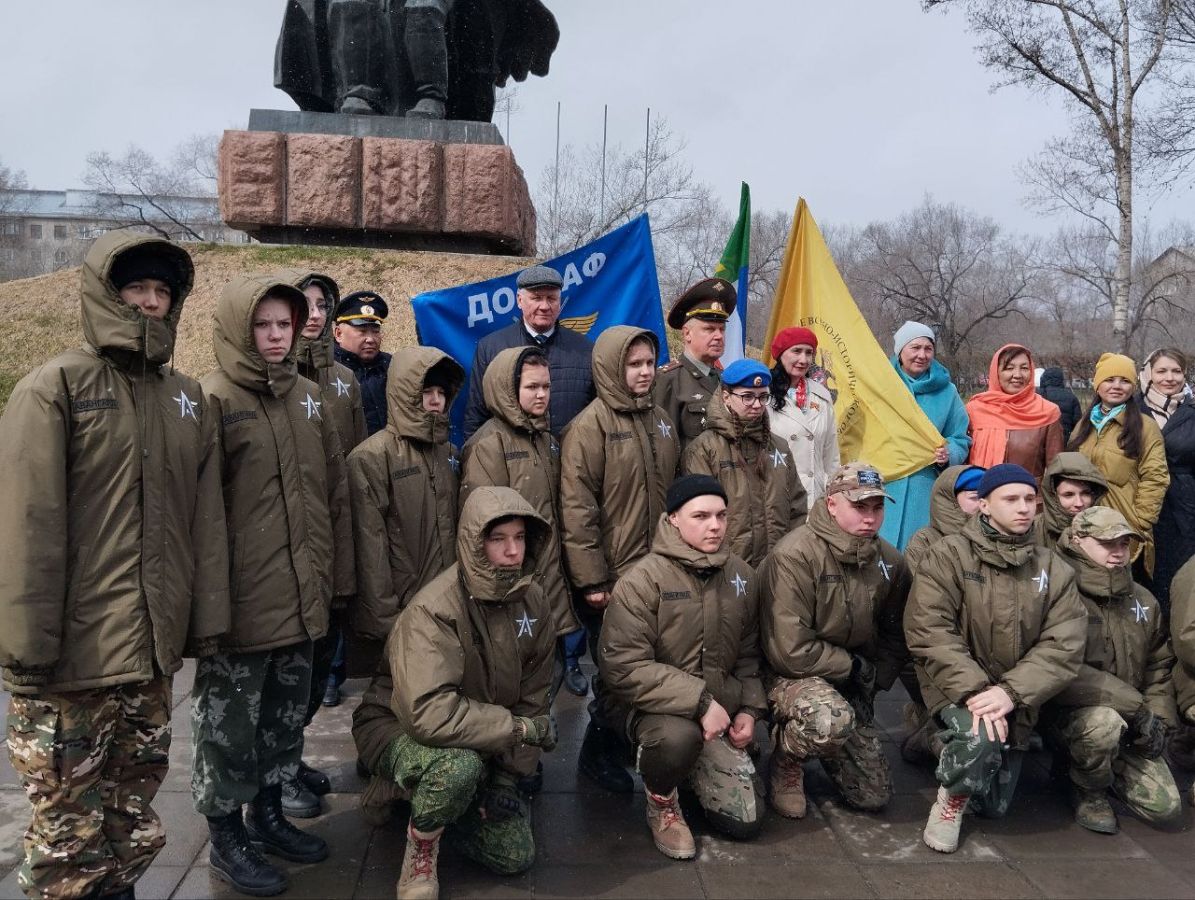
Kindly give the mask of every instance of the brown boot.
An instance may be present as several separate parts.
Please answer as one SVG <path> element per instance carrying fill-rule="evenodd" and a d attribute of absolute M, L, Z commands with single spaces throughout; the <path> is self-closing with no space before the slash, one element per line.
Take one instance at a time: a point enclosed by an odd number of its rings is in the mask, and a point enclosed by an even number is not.
<path fill-rule="evenodd" d="M 1185 722 L 1180 725 L 1168 744 L 1167 755 L 1172 766 L 1186 771 L 1195 770 L 1195 728 Z"/>
<path fill-rule="evenodd" d="M 397 900 L 438 900 L 438 886 L 437 868 L 439 844 L 443 829 L 427 833 L 417 831 L 411 823 L 408 828 L 406 846 L 400 878 L 397 884 Z"/>
<path fill-rule="evenodd" d="M 803 783 L 804 777 L 803 760 L 783 750 L 777 744 L 772 754 L 770 766 L 770 777 L 771 805 L 774 810 L 784 817 L 798 819 L 803 818 L 807 811 L 807 801 Z"/>
<path fill-rule="evenodd" d="M 661 796 L 646 790 L 646 807 L 647 821 L 656 847 L 665 855 L 674 859 L 693 859 L 696 854 L 695 841 L 679 806 L 678 793 L 675 787 L 669 796 Z"/>

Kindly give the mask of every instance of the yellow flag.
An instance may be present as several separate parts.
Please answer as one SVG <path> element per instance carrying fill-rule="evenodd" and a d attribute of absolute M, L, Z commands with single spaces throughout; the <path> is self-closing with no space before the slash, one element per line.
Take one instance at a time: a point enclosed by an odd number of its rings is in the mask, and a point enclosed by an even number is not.
<path fill-rule="evenodd" d="M 787 326 L 809 327 L 818 337 L 817 362 L 829 375 L 828 388 L 838 391 L 835 408 L 841 457 L 845 461 L 862 460 L 876 467 L 887 481 L 903 478 L 932 463 L 936 448 L 946 443 L 916 402 L 876 340 L 850 294 L 803 198 L 799 199 L 779 278 L 764 347 L 765 364 L 771 365 L 770 345 L 775 334 Z"/>

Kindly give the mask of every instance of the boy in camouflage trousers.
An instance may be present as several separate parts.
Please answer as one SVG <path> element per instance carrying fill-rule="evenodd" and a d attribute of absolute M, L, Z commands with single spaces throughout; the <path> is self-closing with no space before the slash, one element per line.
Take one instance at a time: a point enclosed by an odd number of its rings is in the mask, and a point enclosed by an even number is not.
<path fill-rule="evenodd" d="M 929 548 L 918 565 L 905 614 L 905 633 L 928 710 L 945 725 L 944 746 L 936 771 L 940 787 L 922 836 L 927 847 L 947 854 L 957 850 L 963 814 L 967 809 L 997 818 L 1007 813 L 1019 776 L 1024 749 L 1042 705 L 1073 681 L 1083 659 L 1088 616 L 1075 589 L 1073 572 L 1058 554 L 1036 544 L 1032 531 L 1038 486 L 1030 472 L 1015 464 L 999 464 L 986 471 L 979 484 L 980 510 L 958 533 L 946 536 Z"/>
<path fill-rule="evenodd" d="M 198 383 L 166 366 L 194 271 L 186 251 L 166 241 L 139 234 L 112 231 L 94 243 L 83 265 L 81 314 L 86 344 L 40 366 L 18 384 L 0 422 L 0 495 L 6 500 L 0 530 L 6 560 L 0 570 L 0 659 L 5 687 L 12 692 L 7 729 L 8 753 L 34 807 L 17 881 L 29 897 L 133 897 L 135 883 L 165 844 L 164 828 L 150 805 L 168 771 L 172 676 L 184 655 L 210 654 L 229 621 L 227 545 L 221 499 L 218 423 Z"/>
<path fill-rule="evenodd" d="M 1057 544 L 1058 551 L 1074 570 L 1080 597 L 1089 612 L 1085 659 L 1077 678 L 1048 704 L 1042 714 L 1047 737 L 1069 757 L 1076 822 L 1091 831 L 1110 834 L 1118 831 L 1118 820 L 1107 796 L 1110 789 L 1137 815 L 1152 824 L 1169 824 L 1181 811 L 1181 796 L 1164 758 L 1167 741 L 1178 720 L 1172 671 L 1175 661 L 1162 609 L 1149 591 L 1134 582 L 1130 569 L 1130 539 L 1144 540 L 1117 510 L 1096 505 L 1079 513 L 1062 533 Z"/>
<path fill-rule="evenodd" d="M 864 463 L 854 462 L 840 468 L 829 481 L 825 496 L 815 503 L 806 523 L 782 538 L 760 567 L 763 649 L 772 673 L 768 695 L 775 725 L 770 778 L 773 808 L 785 817 L 800 818 L 806 814 L 802 761 L 817 757 L 848 805 L 871 812 L 884 808 L 892 797 L 892 778 L 873 720 L 873 700 L 877 689 L 890 689 L 908 656 L 900 623 L 910 583 L 908 571 L 897 549 L 878 536 L 887 497 L 879 471 Z"/>

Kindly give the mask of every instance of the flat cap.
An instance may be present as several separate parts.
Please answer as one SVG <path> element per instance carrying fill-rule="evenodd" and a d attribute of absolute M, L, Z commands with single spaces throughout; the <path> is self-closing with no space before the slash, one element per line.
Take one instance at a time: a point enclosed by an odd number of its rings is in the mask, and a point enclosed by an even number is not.
<path fill-rule="evenodd" d="M 521 289 L 529 289 L 545 287 L 561 289 L 564 283 L 559 272 L 551 267 L 542 265 L 530 267 L 521 271 L 516 280 L 517 287 Z"/>
<path fill-rule="evenodd" d="M 689 287 L 673 304 L 668 313 L 667 322 L 671 328 L 680 329 L 690 319 L 695 318 L 707 321 L 725 322 L 736 307 L 737 293 L 734 285 L 722 278 L 713 277 L 701 280 Z"/>

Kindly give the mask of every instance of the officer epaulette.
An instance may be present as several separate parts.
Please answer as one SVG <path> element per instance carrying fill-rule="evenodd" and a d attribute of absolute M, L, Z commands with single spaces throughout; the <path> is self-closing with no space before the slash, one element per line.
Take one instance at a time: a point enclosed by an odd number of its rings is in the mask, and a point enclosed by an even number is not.
<path fill-rule="evenodd" d="M 673 360 L 657 368 L 659 372 L 668 372 L 680 367 L 681 363 L 677 360 Z"/>

